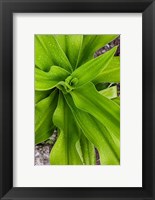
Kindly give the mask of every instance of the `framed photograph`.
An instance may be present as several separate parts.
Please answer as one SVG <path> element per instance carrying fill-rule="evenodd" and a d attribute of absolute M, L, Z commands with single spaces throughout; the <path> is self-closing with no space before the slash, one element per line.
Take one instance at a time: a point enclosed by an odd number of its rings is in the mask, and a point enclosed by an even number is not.
<path fill-rule="evenodd" d="M 155 73 L 154 66 L 154 52 L 155 42 L 154 37 L 155 27 L 154 23 L 155 17 L 155 5 L 153 0 L 101 0 L 97 1 L 91 0 L 79 1 L 55 0 L 0 0 L 0 93 L 0 128 L 0 169 L 0 195 L 1 199 L 41 199 L 84 199 L 88 198 L 95 199 L 155 199 L 155 183 L 154 116 L 155 111 L 154 86 Z"/>

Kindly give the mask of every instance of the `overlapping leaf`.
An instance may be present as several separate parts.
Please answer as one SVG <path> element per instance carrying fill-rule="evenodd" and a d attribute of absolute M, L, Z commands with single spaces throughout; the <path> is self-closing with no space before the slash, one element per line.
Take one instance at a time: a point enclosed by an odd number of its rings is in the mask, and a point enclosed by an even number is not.
<path fill-rule="evenodd" d="M 52 66 L 49 72 L 45 72 L 37 68 L 36 67 L 35 78 L 35 89 L 38 91 L 42 91 L 49 90 L 53 88 L 61 81 L 66 79 L 69 74 L 69 72 L 68 72 L 62 68 L 61 68 L 57 66 Z"/>
<path fill-rule="evenodd" d="M 114 87 L 107 88 L 103 90 L 102 90 L 98 92 L 107 98 L 112 99 L 113 99 L 117 97 L 117 86 L 112 86 Z"/>
<path fill-rule="evenodd" d="M 35 138 L 36 144 L 47 140 L 52 134 L 54 127 L 57 127 L 59 135 L 57 140 L 50 154 L 50 163 L 53 165 L 94 165 L 96 161 L 95 158 L 95 148 L 99 150 L 101 164 L 117 165 L 120 161 L 120 138 L 119 109 L 120 99 L 117 95 L 117 90 L 116 86 L 101 90 L 100 93 L 96 90 L 93 84 L 113 82 L 119 82 L 120 78 L 119 70 L 120 70 L 119 62 L 119 57 L 114 57 L 117 47 L 94 59 L 94 53 L 99 49 L 117 37 L 117 35 L 35 35 L 35 64 L 36 68 L 35 79 L 36 83 L 35 84 L 36 93 L 35 100 L 36 104 L 35 115 Z M 58 93 L 58 89 L 64 91 Z"/>
<path fill-rule="evenodd" d="M 83 37 L 83 35 L 67 35 L 66 38 L 66 54 L 71 64 L 73 69 L 75 69 L 78 63 L 78 60 L 80 55 L 80 51 L 82 47 Z"/>
<path fill-rule="evenodd" d="M 109 83 L 113 82 L 117 83 L 120 82 L 120 58 L 119 56 L 115 56 L 109 63 L 107 67 L 103 69 L 103 71 L 99 74 L 98 75 L 93 81 L 94 85 L 95 84 L 103 82 L 111 82 Z"/>
<path fill-rule="evenodd" d="M 79 129 L 73 117 L 69 107 L 68 106 L 65 101 L 62 94 L 60 92 L 59 97 L 58 104 L 53 116 L 53 121 L 56 127 L 57 126 L 59 128 L 60 132 L 59 136 L 50 154 L 50 163 L 53 165 L 80 165 L 83 163 L 82 162 L 76 148 L 76 144 L 80 137 L 79 134 Z"/>
<path fill-rule="evenodd" d="M 97 119 L 104 125 L 106 126 L 108 130 L 110 130 L 118 139 L 119 137 L 120 131 L 120 121 L 119 123 L 120 117 L 120 111 L 119 106 L 118 106 L 112 101 L 108 99 L 102 95 L 98 93 L 92 83 L 89 83 L 85 85 L 70 92 L 75 104 L 78 108 L 87 112 L 94 116 Z"/>
<path fill-rule="evenodd" d="M 120 105 L 120 97 L 116 97 L 118 98 L 114 98 L 113 100 L 116 104 Z"/>
<path fill-rule="evenodd" d="M 81 66 L 77 69 L 71 74 L 72 78 L 77 78 L 78 80 L 78 84 L 77 82 L 76 87 L 78 87 L 92 80 L 107 66 L 113 57 L 116 51 L 117 47 L 114 47 L 114 48 L 102 55 L 94 59 L 93 59 Z"/>
<path fill-rule="evenodd" d="M 70 72 L 72 69 L 71 65 L 63 50 L 54 35 L 36 35 L 35 38 L 35 45 L 36 49 L 35 56 L 35 65 L 44 71 L 49 71 L 50 67 L 53 65 L 59 66 L 65 69 Z"/>
<path fill-rule="evenodd" d="M 36 104 L 40 101 L 48 96 L 49 96 L 52 91 L 50 90 L 46 91 L 35 91 L 35 104 Z"/>
<path fill-rule="evenodd" d="M 57 91 L 55 90 L 46 98 L 42 100 L 38 103 L 36 104 L 35 111 L 35 143 L 37 144 L 42 142 L 48 139 L 52 134 L 54 128 L 53 119 L 52 119 L 54 111 L 57 105 Z"/>
<path fill-rule="evenodd" d="M 84 165 L 95 165 L 96 163 L 96 156 L 94 146 L 85 136 L 81 130 L 80 141 L 77 142 L 76 147 L 82 161 Z"/>
<path fill-rule="evenodd" d="M 98 150 L 100 154 L 101 163 L 104 164 L 119 164 L 119 139 L 115 139 L 115 141 L 114 142 L 113 136 L 103 125 L 102 123 L 101 123 L 88 113 L 78 109 L 74 104 L 72 99 L 70 95 L 65 95 L 65 96 L 74 116 L 76 119 L 80 127 L 85 135 L 95 146 Z"/>
<path fill-rule="evenodd" d="M 104 46 L 108 43 L 115 39 L 115 38 L 119 36 L 117 35 L 84 35 L 83 38 L 83 42 L 82 46 L 78 60 L 77 67 L 80 66 L 90 60 L 93 59 L 94 55 L 95 52 L 99 49 Z"/>
<path fill-rule="evenodd" d="M 98 92 L 107 98 L 112 99 L 112 101 L 116 103 L 116 104 L 120 106 L 120 98 L 117 93 L 118 93 L 117 88 L 117 86 L 112 86 L 114 87 L 107 88 L 103 90 L 102 90 Z"/>

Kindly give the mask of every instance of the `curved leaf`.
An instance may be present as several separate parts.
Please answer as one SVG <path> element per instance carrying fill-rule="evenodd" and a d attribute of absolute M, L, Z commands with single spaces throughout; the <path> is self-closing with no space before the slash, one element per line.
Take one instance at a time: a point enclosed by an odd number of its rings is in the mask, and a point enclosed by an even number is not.
<path fill-rule="evenodd" d="M 35 70 L 35 90 L 39 91 L 43 91 L 52 89 L 53 88 L 61 81 L 66 79 L 69 74 L 69 72 L 68 72 L 64 69 L 57 66 L 52 66 L 49 72 L 45 72 L 37 68 Z"/>
<path fill-rule="evenodd" d="M 66 49 L 67 51 L 66 46 L 66 35 L 58 34 L 56 35 L 55 36 L 55 37 L 60 46 L 66 55 Z"/>
<path fill-rule="evenodd" d="M 120 98 L 117 94 L 117 86 L 113 86 L 113 87 L 108 88 L 98 92 L 107 98 L 112 99 L 113 103 L 114 101 L 119 107 L 120 105 Z"/>
<path fill-rule="evenodd" d="M 36 104 L 35 109 L 35 143 L 37 144 L 42 142 L 46 140 L 52 135 L 54 127 L 52 119 L 54 111 L 57 105 L 57 91 L 55 90 L 46 98 L 42 100 L 38 103 Z"/>
<path fill-rule="evenodd" d="M 83 36 L 84 35 L 66 35 L 66 54 L 71 64 L 73 69 L 75 69 L 78 61 L 80 50 L 82 46 Z"/>
<path fill-rule="evenodd" d="M 115 165 L 119 164 L 120 154 L 119 140 L 115 138 L 115 141 L 113 138 L 112 133 L 107 130 L 101 123 L 88 113 L 78 109 L 75 105 L 70 95 L 68 94 L 66 95 L 65 96 L 66 100 L 71 109 L 73 114 L 77 121 L 80 127 L 85 135 L 94 145 L 98 150 L 99 152 L 101 164 L 108 164 Z"/>
<path fill-rule="evenodd" d="M 96 157 L 94 145 L 87 139 L 83 133 L 82 132 L 80 139 L 81 140 L 77 142 L 76 147 L 80 156 L 81 160 L 82 160 L 84 165 L 95 165 L 96 163 Z"/>
<path fill-rule="evenodd" d="M 39 38 L 36 34 L 35 36 L 35 65 L 39 68 L 45 71 L 48 71 L 50 67 L 54 64 L 52 58 L 51 54 L 47 45 L 43 43 L 45 42 L 42 40 L 41 39 L 41 35 Z"/>
<path fill-rule="evenodd" d="M 78 87 L 92 80 L 108 65 L 110 61 L 113 57 L 116 51 L 117 47 L 114 47 L 114 48 L 102 55 L 86 63 L 75 70 L 71 75 L 71 76 L 73 79 L 76 78 L 78 79 L 78 84 L 77 82 L 76 87 Z"/>
<path fill-rule="evenodd" d="M 93 59 L 94 55 L 95 52 L 106 45 L 107 44 L 111 42 L 113 40 L 119 36 L 117 35 L 84 35 L 83 38 L 83 42 L 79 57 L 78 64 L 77 62 L 77 67 L 92 59 Z"/>
<path fill-rule="evenodd" d="M 73 99 L 75 104 L 78 108 L 87 112 L 94 116 L 99 121 L 111 132 L 118 138 L 119 138 L 120 132 L 120 110 L 119 106 L 112 101 L 113 100 L 108 99 L 102 95 L 97 91 L 92 83 L 89 83 L 81 87 L 71 91 L 70 93 Z"/>
<path fill-rule="evenodd" d="M 114 98 L 113 101 L 120 106 L 120 97 L 116 97 L 118 98 Z"/>
<path fill-rule="evenodd" d="M 111 83 L 112 82 L 116 82 L 116 83 L 120 82 L 120 58 L 119 56 L 115 56 L 110 62 L 108 66 L 105 68 L 104 69 L 93 81 L 94 85 L 95 84 L 103 82 L 107 82 Z"/>
<path fill-rule="evenodd" d="M 104 90 L 99 91 L 99 93 L 103 95 L 104 96 L 109 99 L 113 99 L 117 97 L 117 86 L 112 86 L 112 87 L 104 89 Z"/>
<path fill-rule="evenodd" d="M 35 65 L 44 71 L 49 71 L 49 70 L 52 65 L 56 65 L 61 67 L 65 69 L 70 72 L 72 71 L 72 68 L 70 63 L 63 50 L 59 44 L 55 36 L 53 35 L 35 35 Z"/>
<path fill-rule="evenodd" d="M 81 165 L 82 163 L 76 148 L 76 143 L 79 139 L 79 129 L 73 117 L 69 107 L 68 106 L 65 101 L 62 94 L 60 92 L 59 97 L 58 104 L 53 116 L 53 121 L 55 125 L 59 128 L 60 132 L 60 134 L 50 154 L 50 163 L 53 165 Z"/>
<path fill-rule="evenodd" d="M 35 35 L 35 65 L 36 71 L 35 78 L 36 94 L 35 99 L 36 103 L 35 116 L 35 142 L 37 144 L 46 140 L 51 136 L 55 127 L 57 127 L 58 133 L 58 138 L 52 149 L 50 156 L 50 163 L 53 165 L 95 165 L 95 148 L 97 148 L 99 152 L 101 164 L 119 165 L 120 161 L 120 98 L 117 97 L 117 90 L 116 86 L 97 92 L 93 83 L 99 83 L 105 86 L 110 82 L 119 82 L 120 78 L 120 62 L 119 57 L 114 57 L 116 47 L 94 59 L 94 53 L 99 49 L 117 37 L 117 35 L 89 35 L 85 36 L 81 35 Z M 55 87 L 63 91 L 58 94 L 57 90 Z M 98 84 L 96 86 L 98 89 Z"/>
<path fill-rule="evenodd" d="M 35 104 L 36 104 L 40 101 L 48 96 L 49 96 L 52 91 L 50 90 L 46 91 L 35 91 Z"/>

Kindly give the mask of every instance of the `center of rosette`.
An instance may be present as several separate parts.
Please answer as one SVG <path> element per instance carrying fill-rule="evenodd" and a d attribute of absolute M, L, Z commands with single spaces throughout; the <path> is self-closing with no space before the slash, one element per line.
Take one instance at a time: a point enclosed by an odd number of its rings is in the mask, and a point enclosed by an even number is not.
<path fill-rule="evenodd" d="M 62 90 L 63 93 L 68 93 L 74 89 L 78 82 L 78 78 L 70 76 L 69 76 L 64 80 L 66 81 L 63 81 L 59 82 L 58 86 L 57 87 L 61 90 Z"/>

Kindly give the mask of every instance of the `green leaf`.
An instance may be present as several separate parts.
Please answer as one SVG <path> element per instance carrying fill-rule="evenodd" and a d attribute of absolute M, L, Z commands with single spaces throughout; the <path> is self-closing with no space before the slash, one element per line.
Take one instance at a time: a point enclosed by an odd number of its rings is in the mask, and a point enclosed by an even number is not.
<path fill-rule="evenodd" d="M 83 35 L 55 35 L 55 37 L 61 47 L 68 58 L 68 60 L 69 60 L 71 64 L 73 69 L 75 69 L 75 68 L 77 64 L 81 48 L 82 48 Z"/>
<path fill-rule="evenodd" d="M 44 45 L 44 41 L 41 39 L 41 35 L 39 38 L 39 36 L 35 35 L 35 65 L 39 68 L 45 71 L 48 71 L 50 67 L 54 64 L 52 58 L 51 54 L 49 50 L 48 45 L 47 47 L 45 43 Z"/>
<path fill-rule="evenodd" d="M 81 137 L 79 142 L 78 140 L 78 144 L 77 142 L 76 146 L 81 159 L 82 160 L 84 165 L 95 165 L 96 163 L 96 156 L 94 146 L 85 136 L 82 132 Z"/>
<path fill-rule="evenodd" d="M 37 68 L 35 70 L 35 90 L 42 91 L 49 90 L 53 88 L 61 81 L 66 79 L 69 74 L 69 72 L 68 72 L 64 69 L 57 66 L 52 66 L 49 72 L 45 72 Z"/>
<path fill-rule="evenodd" d="M 48 96 L 49 96 L 52 91 L 53 90 L 49 90 L 47 91 L 35 91 L 35 104 L 36 104 L 40 101 Z"/>
<path fill-rule="evenodd" d="M 79 57 L 78 63 L 77 66 L 79 66 L 92 59 L 93 59 L 94 55 L 95 52 L 101 48 L 105 46 L 105 45 L 113 40 L 119 36 L 117 35 L 84 35 L 83 38 L 83 42 Z"/>
<path fill-rule="evenodd" d="M 116 97 L 118 98 L 114 98 L 113 101 L 120 106 L 120 97 Z"/>
<path fill-rule="evenodd" d="M 99 91 L 105 89 L 109 86 L 109 83 L 99 83 L 95 85 L 96 89 Z"/>
<path fill-rule="evenodd" d="M 115 56 L 110 62 L 108 66 L 105 68 L 103 70 L 93 81 L 94 85 L 95 84 L 103 82 L 107 82 L 111 83 L 112 82 L 116 82 L 116 83 L 120 82 L 120 58 L 119 56 Z"/>
<path fill-rule="evenodd" d="M 118 139 L 113 137 L 113 134 L 106 129 L 101 123 L 92 116 L 86 112 L 83 111 L 77 108 L 76 107 L 70 95 L 68 94 L 66 95 L 65 96 L 66 100 L 72 111 L 72 112 L 78 123 L 83 132 L 89 141 L 91 141 L 98 150 L 99 152 L 101 164 L 116 165 L 120 164 L 119 163 L 120 155 L 120 148 L 119 141 Z"/>
<path fill-rule="evenodd" d="M 104 90 L 99 91 L 99 93 L 103 95 L 104 96 L 109 99 L 113 99 L 117 97 L 117 86 L 112 86 L 112 87 L 104 89 Z"/>
<path fill-rule="evenodd" d="M 60 46 L 66 55 L 66 49 L 67 51 L 66 46 L 66 35 L 57 34 L 56 36 L 55 34 L 55 37 Z"/>
<path fill-rule="evenodd" d="M 78 87 L 92 80 L 108 65 L 110 61 L 113 57 L 116 51 L 117 47 L 114 47 L 114 48 L 102 55 L 86 63 L 75 70 L 71 75 L 72 79 L 78 79 L 78 84 L 77 82 L 76 87 Z"/>
<path fill-rule="evenodd" d="M 52 135 L 54 127 L 52 119 L 54 111 L 57 105 L 57 91 L 55 90 L 46 98 L 42 100 L 38 103 L 36 104 L 35 109 L 35 143 L 37 144 L 42 142 L 46 140 Z"/>
<path fill-rule="evenodd" d="M 84 35 L 66 35 L 66 54 L 71 64 L 73 69 L 75 69 L 78 61 L 80 50 L 82 46 L 83 36 Z"/>
<path fill-rule="evenodd" d="M 79 129 L 73 117 L 69 107 L 68 106 L 65 101 L 62 94 L 60 92 L 59 97 L 58 104 L 53 116 L 53 121 L 55 125 L 59 128 L 60 132 L 60 134 L 50 154 L 50 161 L 51 165 L 80 165 L 83 163 L 82 162 L 76 148 L 76 143 L 79 139 Z"/>
<path fill-rule="evenodd" d="M 101 164 L 118 165 L 120 161 L 120 100 L 117 96 L 117 90 L 116 86 L 103 90 L 103 87 L 107 87 L 108 82 L 115 82 L 120 79 L 120 58 L 114 56 L 117 47 L 115 47 L 109 51 L 95 58 L 94 57 L 94 53 L 99 49 L 117 37 L 117 35 L 65 35 L 35 35 L 35 66 L 36 70 L 35 75 L 35 100 L 36 104 L 35 115 L 35 143 L 37 144 L 46 141 L 52 134 L 55 127 L 58 131 L 58 137 L 54 145 L 50 154 L 50 164 L 55 165 L 92 165 L 96 164 L 95 159 L 96 159 L 95 148 L 98 150 Z M 96 87 L 103 91 L 98 92 L 93 83 L 97 84 Z"/>
<path fill-rule="evenodd" d="M 108 99 L 102 95 L 97 91 L 92 83 L 89 83 L 79 88 L 72 90 L 70 93 L 73 99 L 75 104 L 78 108 L 87 112 L 94 116 L 99 121 L 111 132 L 118 138 L 120 137 L 120 110 L 119 106 L 112 101 L 113 100 Z"/>
<path fill-rule="evenodd" d="M 65 69 L 70 72 L 72 71 L 72 68 L 70 63 L 63 50 L 54 35 L 35 35 L 35 63 L 37 67 L 44 71 L 49 71 L 49 70 L 52 65 L 56 65 L 61 67 Z"/>

